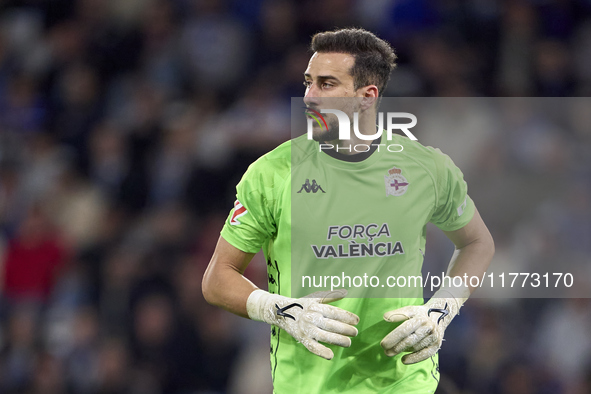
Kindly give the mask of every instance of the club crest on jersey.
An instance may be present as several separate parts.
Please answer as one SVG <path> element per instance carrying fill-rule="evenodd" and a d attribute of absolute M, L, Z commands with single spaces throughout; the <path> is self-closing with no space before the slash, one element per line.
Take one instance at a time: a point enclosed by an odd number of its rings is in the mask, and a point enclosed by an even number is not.
<path fill-rule="evenodd" d="M 231 225 L 237 225 L 242 224 L 237 219 L 242 216 L 249 212 L 247 210 L 237 199 L 234 204 L 234 210 L 231 217 L 230 222 Z"/>
<path fill-rule="evenodd" d="M 405 177 L 401 174 L 402 170 L 398 168 L 394 167 L 388 171 L 388 175 L 384 176 L 386 192 L 386 196 L 390 195 L 395 196 L 400 196 L 406 193 L 409 183 Z"/>

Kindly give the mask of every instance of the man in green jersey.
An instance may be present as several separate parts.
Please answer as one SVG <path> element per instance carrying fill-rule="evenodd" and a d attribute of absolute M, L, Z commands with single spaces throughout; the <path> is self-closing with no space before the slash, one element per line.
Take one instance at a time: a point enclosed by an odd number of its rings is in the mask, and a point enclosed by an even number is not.
<path fill-rule="evenodd" d="M 358 113 L 356 132 L 347 140 L 340 138 L 337 117 L 328 113 L 312 127 L 311 139 L 304 135 L 287 142 L 262 157 L 250 166 L 237 187 L 237 200 L 229 215 L 203 281 L 203 292 L 207 301 L 238 315 L 271 324 L 271 368 L 275 393 L 434 393 L 439 379 L 437 352 L 442 343 L 444 331 L 473 289 L 466 283 L 458 287 L 443 285 L 427 303 L 423 302 L 422 291 L 389 290 L 388 297 L 346 297 L 346 290 L 323 291 L 301 298 L 301 288 L 292 288 L 297 273 L 317 272 L 319 266 L 332 267 L 343 272 L 341 287 L 351 288 L 349 273 L 363 267 L 371 276 L 420 276 L 425 246 L 426 223 L 430 222 L 439 227 L 456 246 L 447 274 L 450 278 L 483 275 L 494 253 L 493 240 L 470 198 L 461 172 L 446 154 L 394 133 L 388 144 L 403 147 L 394 151 L 385 149 L 384 138 L 376 132 L 376 106 L 395 65 L 395 55 L 389 44 L 363 29 L 343 29 L 314 35 L 311 47 L 313 54 L 304 75 L 306 88 L 304 102 L 310 119 L 329 107 L 333 98 L 349 98 L 338 110 L 350 115 Z M 242 275 L 252 258 L 262 247 L 267 261 L 269 282 L 268 291 L 259 289 Z M 355 149 L 364 144 L 367 149 Z"/>

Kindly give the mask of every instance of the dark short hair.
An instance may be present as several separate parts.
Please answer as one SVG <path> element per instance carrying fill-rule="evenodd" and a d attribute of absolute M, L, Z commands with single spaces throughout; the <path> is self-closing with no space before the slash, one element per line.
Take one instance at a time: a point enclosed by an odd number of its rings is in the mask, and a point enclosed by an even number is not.
<path fill-rule="evenodd" d="M 313 52 L 326 53 L 346 53 L 352 55 L 355 59 L 355 63 L 349 72 L 353 76 L 355 89 L 373 84 L 378 87 L 379 95 L 381 96 L 390 78 L 390 74 L 396 66 L 396 55 L 390 44 L 368 31 L 360 28 L 345 28 L 332 31 L 318 33 L 313 36 L 310 47 Z"/>

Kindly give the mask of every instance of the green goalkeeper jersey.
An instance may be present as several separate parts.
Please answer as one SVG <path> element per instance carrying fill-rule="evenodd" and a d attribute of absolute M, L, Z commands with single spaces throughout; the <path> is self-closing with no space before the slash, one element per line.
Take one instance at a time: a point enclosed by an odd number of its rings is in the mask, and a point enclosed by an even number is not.
<path fill-rule="evenodd" d="M 333 287 L 349 289 L 349 297 L 331 304 L 359 315 L 358 333 L 349 349 L 327 344 L 335 354 L 333 360 L 325 360 L 311 353 L 287 333 L 275 327 L 271 329 L 271 369 L 275 393 L 433 393 L 439 378 L 437 356 L 411 366 L 401 363 L 402 354 L 391 358 L 384 354 L 379 342 L 396 326 L 383 320 L 384 313 L 407 305 L 422 305 L 422 287 L 409 287 L 394 278 L 420 277 L 425 249 L 427 223 L 431 222 L 444 231 L 454 231 L 464 226 L 471 220 L 475 209 L 462 174 L 449 157 L 438 150 L 398 135 L 371 152 L 348 156 L 320 150 L 317 142 L 307 140 L 305 135 L 287 142 L 260 158 L 250 166 L 237 187 L 237 199 L 221 233 L 222 237 L 243 252 L 256 253 L 262 248 L 267 262 L 269 292 L 296 298 Z M 401 148 L 388 150 L 388 144 L 398 144 Z"/>

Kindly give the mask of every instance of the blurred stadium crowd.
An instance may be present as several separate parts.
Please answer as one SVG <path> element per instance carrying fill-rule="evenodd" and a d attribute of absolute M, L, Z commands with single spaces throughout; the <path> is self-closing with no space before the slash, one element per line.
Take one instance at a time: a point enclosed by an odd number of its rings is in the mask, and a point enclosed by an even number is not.
<path fill-rule="evenodd" d="M 371 30 L 394 44 L 400 61 L 385 96 L 510 96 L 583 97 L 591 94 L 591 0 L 472 1 L 392 0 L 277 0 L 5 0 L 0 3 L 0 253 L 1 264 L 0 393 L 70 393 L 93 394 L 140 393 L 269 393 L 268 328 L 207 305 L 201 295 L 201 278 L 234 197 L 234 187 L 251 161 L 289 138 L 290 97 L 303 96 L 302 75 L 310 55 L 306 47 L 315 31 L 355 25 Z M 555 123 L 517 111 L 504 128 L 482 127 L 477 111 L 462 110 L 440 128 L 446 132 L 418 136 L 422 143 L 442 148 L 464 171 L 473 197 L 498 244 L 494 264 L 515 269 L 579 262 L 577 270 L 591 263 L 591 101 L 575 100 L 570 122 Z M 471 300 L 448 330 L 441 357 L 441 393 L 591 394 L 591 302 L 582 298 L 558 300 Z M 427 263 L 447 265 L 453 247 L 440 232 L 430 230 Z M 246 273 L 266 289 L 265 263 L 258 257 Z"/>

